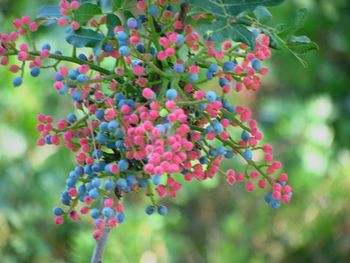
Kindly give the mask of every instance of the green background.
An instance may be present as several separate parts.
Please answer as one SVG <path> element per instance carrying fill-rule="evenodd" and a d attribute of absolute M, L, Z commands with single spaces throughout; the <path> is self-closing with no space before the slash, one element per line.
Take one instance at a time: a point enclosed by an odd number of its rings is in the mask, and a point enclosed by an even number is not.
<path fill-rule="evenodd" d="M 157 216 L 147 217 L 144 212 L 146 201 L 137 196 L 131 196 L 126 204 L 127 221 L 112 232 L 108 245 L 104 262 L 133 263 L 179 262 L 198 263 L 232 263 L 241 262 L 256 263 L 293 262 L 341 263 L 350 262 L 350 89 L 350 3 L 346 0 L 290 0 L 272 10 L 275 22 L 289 22 L 298 7 L 309 8 L 310 16 L 299 34 L 308 36 L 319 44 L 321 50 L 308 54 L 305 58 L 309 66 L 305 70 L 288 51 L 274 51 L 272 59 L 267 63 L 272 73 L 265 78 L 262 90 L 256 94 L 241 96 L 242 103 L 250 106 L 265 133 L 265 141 L 275 145 L 275 155 L 284 165 L 284 170 L 289 173 L 294 192 L 293 202 L 277 210 L 270 209 L 263 201 L 263 193 L 258 191 L 248 194 L 238 186 L 233 187 L 218 181 L 203 184 L 194 182 L 185 186 L 175 201 L 169 202 L 170 214 L 164 218 Z M 13 75 L 1 68 L 0 97 L 0 263 L 25 262 L 89 262 L 94 243 L 91 233 L 93 227 L 88 219 L 80 223 L 67 223 L 59 227 L 54 226 L 51 208 L 59 202 L 59 194 L 64 187 L 65 178 L 73 164 L 73 155 L 63 148 L 37 147 L 35 142 L 38 135 L 35 130 L 36 116 L 39 112 L 52 113 L 57 119 L 67 115 L 71 100 L 57 95 L 52 86 L 50 75 L 43 75 L 38 79 L 27 78 L 21 88 L 13 89 L 11 83 Z M 0 19 L 1 31 L 8 29 L 13 18 L 26 14 L 35 15 L 40 5 L 55 1 L 0 0 Z M 45 29 L 40 31 L 37 41 L 44 44 L 47 39 L 53 42 L 56 49 L 66 46 L 59 32 Z"/>

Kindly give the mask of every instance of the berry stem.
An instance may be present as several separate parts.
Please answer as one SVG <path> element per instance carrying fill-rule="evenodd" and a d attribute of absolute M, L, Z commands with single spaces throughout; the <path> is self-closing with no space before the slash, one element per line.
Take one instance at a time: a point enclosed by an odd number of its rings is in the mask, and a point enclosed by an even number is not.
<path fill-rule="evenodd" d="M 92 258 L 91 259 L 91 263 L 102 263 L 102 259 L 105 249 L 110 230 L 109 228 L 105 228 L 103 231 L 103 234 L 101 238 L 97 240 L 96 239 L 96 243 Z"/>

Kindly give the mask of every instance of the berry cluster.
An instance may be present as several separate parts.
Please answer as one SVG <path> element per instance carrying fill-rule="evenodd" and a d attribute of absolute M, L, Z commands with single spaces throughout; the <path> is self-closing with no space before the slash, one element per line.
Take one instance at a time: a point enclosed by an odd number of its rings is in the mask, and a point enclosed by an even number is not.
<path fill-rule="evenodd" d="M 53 68 L 54 89 L 59 93 L 70 95 L 76 111 L 54 123 L 52 116 L 39 114 L 37 129 L 40 134 L 38 145 L 63 144 L 75 154 L 76 166 L 69 174 L 64 191 L 61 196 L 62 207 L 54 207 L 55 223 L 62 224 L 65 217 L 77 222 L 81 215 L 89 214 L 95 221 L 95 230 L 93 236 L 97 239 L 101 237 L 104 227 L 113 228 L 125 220 L 122 201 L 127 193 L 144 191 L 150 202 L 145 212 L 150 215 L 157 211 L 161 215 L 167 214 L 167 208 L 156 201 L 168 195 L 174 199 L 184 182 L 208 180 L 216 176 L 221 176 L 230 184 L 241 183 L 249 192 L 257 188 L 266 189 L 265 201 L 274 208 L 291 201 L 292 189 L 287 183 L 288 175 L 280 172 L 283 164 L 273 160 L 272 146 L 260 144 L 263 136 L 252 116 L 251 110 L 242 106 L 229 104 L 228 94 L 245 90 L 257 91 L 261 84 L 261 76 L 268 73 L 268 69 L 262 66 L 262 62 L 271 55 L 269 48 L 269 37 L 252 28 L 256 36 L 256 46 L 253 50 L 245 44 L 227 41 L 219 45 L 209 38 L 204 38 L 182 19 L 187 8 L 180 8 L 181 12 L 175 12 L 179 5 L 176 1 L 157 1 L 153 5 L 141 0 L 137 2 L 138 17 L 129 17 L 123 25 L 116 25 L 111 37 L 106 26 L 106 15 L 96 16 L 83 26 L 74 20 L 76 11 L 82 5 L 77 1 L 61 0 L 61 16 L 56 19 L 57 24 L 77 31 L 84 27 L 104 33 L 105 37 L 102 47 L 89 54 L 79 54 L 68 59 L 59 51 L 52 51 L 49 44 L 43 45 L 40 51 L 30 50 L 29 45 L 20 41 L 20 36 L 29 35 L 39 27 L 27 17 L 13 21 L 15 30 L 9 34 L 0 33 L 0 51 L 1 65 L 9 67 L 11 72 L 18 74 L 13 80 L 14 87 L 22 85 L 24 72 L 28 67 L 32 77 L 37 77 L 43 68 Z M 247 164 L 243 172 L 232 170 L 223 171 L 220 165 L 224 159 L 242 158 Z M 216 90 L 205 92 L 200 88 L 207 83 Z M 9 56 L 16 56 L 18 60 L 9 66 Z"/>

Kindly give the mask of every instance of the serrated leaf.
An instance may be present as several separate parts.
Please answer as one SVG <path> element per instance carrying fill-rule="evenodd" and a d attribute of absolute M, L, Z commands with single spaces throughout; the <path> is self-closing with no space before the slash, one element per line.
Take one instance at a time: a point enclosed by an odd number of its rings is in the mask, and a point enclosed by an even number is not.
<path fill-rule="evenodd" d="M 199 0 L 188 0 L 187 2 L 202 9 L 203 10 L 213 14 L 217 17 L 232 17 L 237 15 L 247 10 L 252 10 L 258 6 L 272 6 L 280 4 L 285 0 L 211 0 L 207 1 Z"/>
<path fill-rule="evenodd" d="M 114 38 L 114 28 L 117 26 L 121 25 L 122 23 L 118 16 L 113 14 L 107 14 L 106 25 L 107 25 L 108 33 L 108 37 Z"/>
<path fill-rule="evenodd" d="M 257 6 L 254 10 L 253 12 L 255 16 L 259 22 L 266 22 L 272 19 L 272 15 L 268 10 L 266 7 L 262 6 Z"/>
<path fill-rule="evenodd" d="M 43 6 L 39 11 L 37 18 L 53 18 L 62 17 L 62 14 L 60 12 L 60 7 L 58 6 Z"/>
<path fill-rule="evenodd" d="M 252 10 L 258 6 L 270 6 L 277 5 L 283 2 L 285 0 L 211 0 L 207 1 L 199 0 L 187 0 L 191 5 L 204 12 L 208 13 L 214 17 L 210 22 L 206 21 L 204 26 L 199 23 L 200 29 L 204 29 L 204 33 L 208 33 L 212 35 L 215 40 L 224 40 L 224 38 L 230 38 L 236 41 L 240 41 L 247 44 L 251 47 L 255 48 L 255 38 L 253 33 L 245 27 L 251 25 L 240 19 L 236 16 L 247 10 Z"/>
<path fill-rule="evenodd" d="M 302 8 L 297 10 L 294 22 L 292 29 L 292 33 L 294 33 L 296 32 L 303 27 L 306 21 L 308 14 L 308 10 L 306 8 Z"/>
<path fill-rule="evenodd" d="M 62 14 L 60 12 L 60 7 L 58 6 L 45 6 L 40 9 L 38 14 L 36 18 L 36 22 L 37 22 L 41 25 L 45 26 L 49 26 L 56 23 L 56 18 L 61 17 L 62 17 Z"/>
<path fill-rule="evenodd" d="M 92 18 L 96 15 L 101 14 L 101 10 L 99 6 L 97 4 L 89 3 L 84 3 L 76 10 L 75 15 L 75 21 L 79 22 L 80 24 L 84 25 Z"/>
<path fill-rule="evenodd" d="M 112 0 L 99 0 L 99 4 L 103 13 L 112 13 L 113 10 L 112 5 Z"/>
<path fill-rule="evenodd" d="M 255 40 L 256 38 L 253 33 L 244 26 L 241 24 L 234 23 L 232 24 L 228 24 L 220 20 L 220 21 L 210 24 L 203 24 L 200 26 L 200 30 L 206 34 L 211 36 L 213 40 L 217 41 L 221 41 L 229 39 L 233 39 L 234 41 L 246 43 L 248 45 L 253 48 L 255 48 Z"/>
<path fill-rule="evenodd" d="M 70 44 L 77 48 L 90 47 L 94 48 L 101 44 L 105 37 L 101 34 L 89 29 L 80 28 L 79 30 L 74 31 L 73 29 L 69 28 L 66 33 L 65 38 L 66 41 Z"/>
<path fill-rule="evenodd" d="M 290 37 L 289 42 L 298 43 L 310 43 L 311 41 L 309 37 L 302 35 L 304 36 L 294 36 Z"/>
<path fill-rule="evenodd" d="M 319 49 L 318 45 L 314 42 L 310 41 L 312 42 L 307 43 L 299 42 L 288 42 L 287 45 L 290 50 L 294 53 L 298 55 L 304 55 L 309 52 L 314 50 L 318 50 Z"/>

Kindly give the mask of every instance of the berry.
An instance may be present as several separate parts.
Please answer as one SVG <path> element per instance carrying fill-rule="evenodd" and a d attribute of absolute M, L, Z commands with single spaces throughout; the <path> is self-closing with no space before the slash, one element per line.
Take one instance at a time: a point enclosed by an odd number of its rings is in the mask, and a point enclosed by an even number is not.
<path fill-rule="evenodd" d="M 158 213 L 163 216 L 167 214 L 168 213 L 168 209 L 164 206 L 160 206 L 158 209 Z"/>
<path fill-rule="evenodd" d="M 214 93 L 216 92 L 210 91 L 208 92 L 207 92 L 206 96 L 206 100 L 211 103 L 212 102 L 213 102 L 217 99 L 217 95 Z"/>
<path fill-rule="evenodd" d="M 123 46 L 119 48 L 119 52 L 121 56 L 128 56 L 131 52 L 129 48 L 130 47 L 124 46 Z"/>
<path fill-rule="evenodd" d="M 156 208 L 154 205 L 150 205 L 148 207 L 147 205 L 145 212 L 147 213 L 145 214 L 151 215 L 155 212 Z"/>
<path fill-rule="evenodd" d="M 13 86 L 16 87 L 20 86 L 22 83 L 22 77 L 15 77 L 13 80 Z"/>
<path fill-rule="evenodd" d="M 127 24 L 128 28 L 133 29 L 135 29 L 137 27 L 138 23 L 136 19 L 134 18 L 130 18 L 127 20 Z"/>
<path fill-rule="evenodd" d="M 166 98 L 171 100 L 175 100 L 177 97 L 177 91 L 174 89 L 169 89 L 166 93 Z"/>
<path fill-rule="evenodd" d="M 128 169 L 129 167 L 129 163 L 125 160 L 120 160 L 118 164 L 118 168 L 122 171 L 124 171 Z"/>
<path fill-rule="evenodd" d="M 40 72 L 40 68 L 38 67 L 33 67 L 30 72 L 31 76 L 35 77 L 39 76 Z"/>

